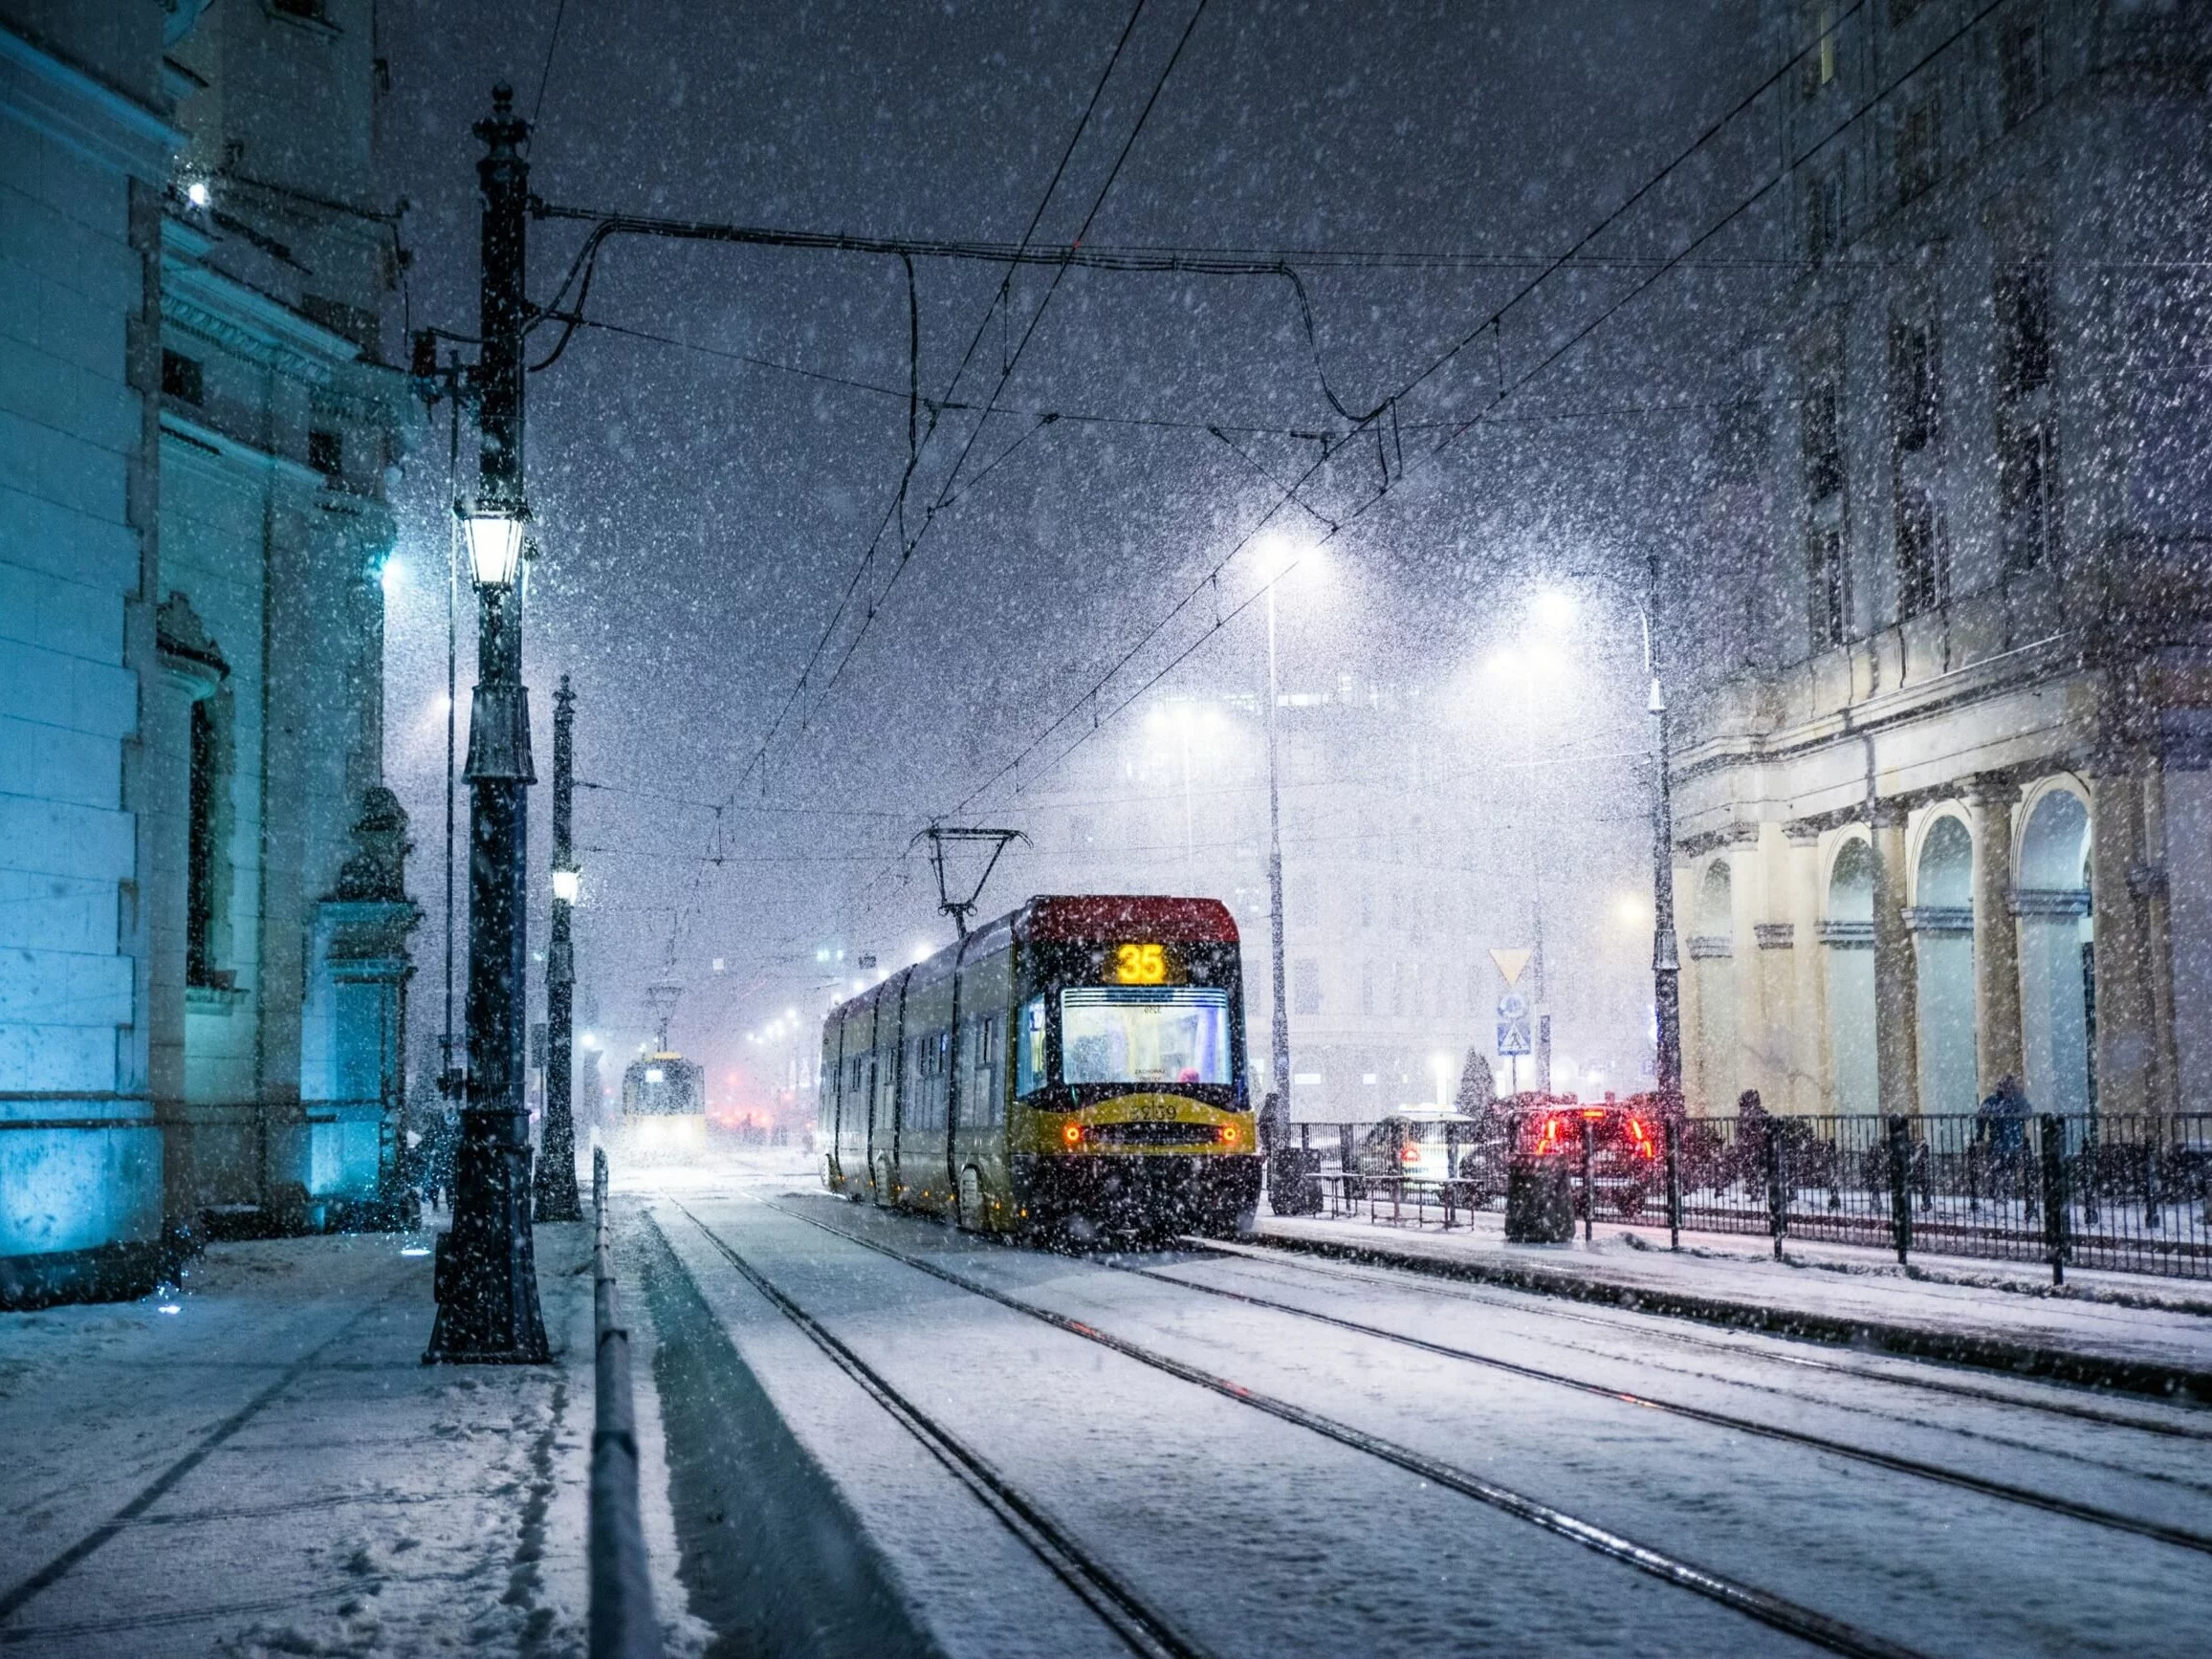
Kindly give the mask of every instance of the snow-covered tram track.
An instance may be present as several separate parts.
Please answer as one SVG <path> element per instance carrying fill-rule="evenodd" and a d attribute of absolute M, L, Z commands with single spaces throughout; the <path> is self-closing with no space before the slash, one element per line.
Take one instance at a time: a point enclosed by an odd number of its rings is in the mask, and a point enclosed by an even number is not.
<path fill-rule="evenodd" d="M 1130 1648 L 1147 1659 L 1210 1659 L 1207 1650 L 1174 1625 L 1050 1514 L 1045 1507 L 873 1367 L 680 1201 L 668 1201 L 746 1282 L 782 1315 L 957 1480 Z"/>
<path fill-rule="evenodd" d="M 1676 1401 L 1672 1401 L 1414 1336 L 1246 1292 L 1201 1283 L 1155 1269 L 1105 1259 L 1098 1265 L 1169 1285 L 1321 1323 L 1340 1330 L 1410 1347 L 1415 1350 L 1741 1433 L 1777 1440 L 2106 1528 L 2126 1532 L 2180 1548 L 2212 1555 L 2212 1537 L 2186 1529 L 1837 1439 Z"/>
<path fill-rule="evenodd" d="M 1871 1659 L 1915 1659 L 1917 1651 L 1807 1605 L 1667 1553 L 1435 1457 L 1111 1334 L 1084 1321 L 1043 1307 L 941 1265 L 766 1199 L 756 1200 L 771 1211 L 1176 1379 L 1363 1453 L 1585 1547 L 1600 1555 L 1826 1650 Z M 734 1266 L 736 1254 L 687 1209 L 684 1212 Z"/>
<path fill-rule="evenodd" d="M 1176 1241 L 1186 1248 L 1290 1269 L 1311 1277 L 1372 1285 L 1524 1313 L 1539 1299 L 1544 1320 L 1588 1325 L 1619 1336 L 1633 1320 L 1640 1336 L 1674 1345 L 1742 1358 L 1747 1355 L 1796 1369 L 1907 1390 L 1923 1391 L 2165 1437 L 2212 1442 L 2212 1428 L 2117 1411 L 2043 1393 L 2037 1397 L 1934 1373 L 1938 1363 L 1899 1356 L 1887 1363 L 1919 1369 L 1909 1373 L 1783 1350 L 1773 1345 L 1785 1340 L 1770 1336 L 1706 1335 L 1683 1327 L 1680 1320 L 1652 1314 L 1596 1312 L 1537 1292 L 1485 1289 L 1469 1281 L 1381 1266 L 1365 1267 L 1334 1258 L 1319 1259 L 1300 1250 L 1188 1236 Z M 2066 1391 L 2077 1386 L 2022 1379 L 2021 1388 Z M 2202 1412 L 2201 1408 L 2177 1406 L 2171 1409 Z"/>

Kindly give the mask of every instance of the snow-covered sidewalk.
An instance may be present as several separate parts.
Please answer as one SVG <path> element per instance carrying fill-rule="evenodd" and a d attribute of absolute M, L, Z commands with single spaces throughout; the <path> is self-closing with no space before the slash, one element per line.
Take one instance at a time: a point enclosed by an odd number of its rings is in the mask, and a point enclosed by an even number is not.
<path fill-rule="evenodd" d="M 2028 1264 L 1927 1257 L 1903 1268 L 1873 1252 L 1790 1241 L 1780 1262 L 1764 1238 L 1684 1233 L 1681 1251 L 1669 1251 L 1665 1231 L 1600 1226 L 1593 1240 L 1555 1246 L 1507 1244 L 1498 1214 L 1480 1212 L 1448 1232 L 1361 1220 L 1262 1216 L 1262 1235 L 1271 1242 L 1715 1322 L 2095 1385 L 2181 1395 L 2212 1404 L 2212 1284 L 2106 1273 L 2070 1273 L 2067 1287 L 2054 1292 L 2047 1270 Z"/>
<path fill-rule="evenodd" d="M 587 1606 L 583 1551 L 592 1395 L 592 1291 L 588 1229 L 574 1224 L 536 1230 L 542 1305 L 557 1362 L 542 1367 L 422 1365 L 432 1312 L 427 1234 L 340 1236 L 216 1245 L 192 1263 L 176 1293 L 136 1303 L 65 1307 L 0 1317 L 0 1443 L 8 1449 L 0 1498 L 0 1647 L 38 1654 L 557 1654 L 581 1651 Z"/>

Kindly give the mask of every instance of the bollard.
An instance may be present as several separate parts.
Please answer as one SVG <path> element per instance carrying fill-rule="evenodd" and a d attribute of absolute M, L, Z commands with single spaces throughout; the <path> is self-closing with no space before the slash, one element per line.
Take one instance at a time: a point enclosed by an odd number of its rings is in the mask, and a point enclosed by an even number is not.
<path fill-rule="evenodd" d="M 1593 1234 L 1595 1203 L 1592 1176 L 1593 1124 L 1585 1118 L 1581 1121 L 1580 1154 L 1580 1171 L 1583 1206 L 1584 1234 L 1586 1242 L 1591 1241 Z"/>
<path fill-rule="evenodd" d="M 1763 1124 L 1763 1157 L 1769 1224 L 1774 1258 L 1781 1261 L 1784 1255 L 1784 1242 L 1787 1222 L 1787 1191 L 1785 1187 L 1783 1140 L 1778 1123 L 1770 1121 Z"/>
<path fill-rule="evenodd" d="M 2040 1155 L 2045 1219 L 2045 1235 L 2054 1285 L 2063 1285 L 2068 1246 L 2069 1198 L 2065 1156 L 2065 1119 L 2053 1113 L 2041 1117 Z"/>
<path fill-rule="evenodd" d="M 1679 1122 L 1674 1116 L 1668 1116 L 1663 1121 L 1667 1214 L 1670 1233 L 1670 1250 L 1678 1252 L 1680 1248 L 1681 1206 L 1678 1140 Z"/>
<path fill-rule="evenodd" d="M 1893 1239 L 1899 1265 L 1906 1265 L 1913 1240 L 1910 1184 L 1912 1146 L 1909 1120 L 1901 1115 L 1889 1117 L 1887 1132 L 1891 1193 Z"/>

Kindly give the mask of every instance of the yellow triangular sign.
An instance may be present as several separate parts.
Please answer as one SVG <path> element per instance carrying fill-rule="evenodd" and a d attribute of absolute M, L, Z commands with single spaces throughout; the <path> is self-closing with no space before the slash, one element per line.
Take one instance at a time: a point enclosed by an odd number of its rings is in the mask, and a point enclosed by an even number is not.
<path fill-rule="evenodd" d="M 1488 953 L 1509 988 L 1515 985 L 1533 953 L 1527 949 L 1501 950 L 1492 949 Z"/>

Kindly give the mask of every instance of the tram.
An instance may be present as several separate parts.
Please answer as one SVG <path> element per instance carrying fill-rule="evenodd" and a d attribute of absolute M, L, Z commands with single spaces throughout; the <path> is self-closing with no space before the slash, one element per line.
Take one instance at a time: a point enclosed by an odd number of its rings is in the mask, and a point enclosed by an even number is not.
<path fill-rule="evenodd" d="M 1249 1231 L 1258 1205 L 1261 1167 L 1247 1083 L 1238 934 L 1229 910 L 1216 900 L 1163 897 L 1040 897 L 830 1011 L 822 1031 L 819 1133 L 825 1185 L 849 1198 L 951 1217 L 975 1232 L 1070 1239 Z"/>
<path fill-rule="evenodd" d="M 624 1069 L 618 1140 L 625 1155 L 649 1161 L 662 1156 L 684 1156 L 704 1146 L 708 1138 L 704 1067 L 666 1048 L 665 1036 L 661 1050 L 644 1055 Z"/>

